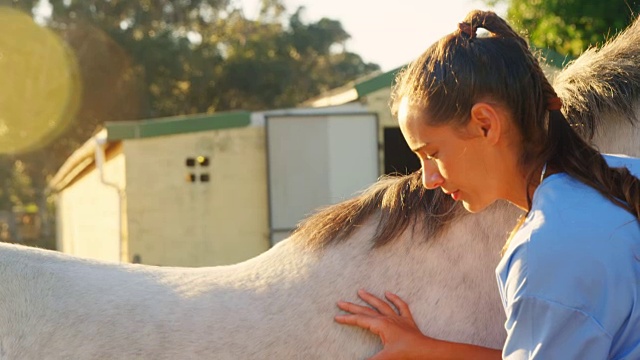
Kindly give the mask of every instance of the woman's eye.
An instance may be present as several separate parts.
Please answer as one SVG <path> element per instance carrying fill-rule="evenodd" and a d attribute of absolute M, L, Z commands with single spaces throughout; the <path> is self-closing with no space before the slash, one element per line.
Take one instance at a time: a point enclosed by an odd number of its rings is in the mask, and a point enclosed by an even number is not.
<path fill-rule="evenodd" d="M 438 154 L 436 153 L 432 153 L 434 154 L 426 154 L 427 159 L 430 160 L 434 160 L 436 159 Z"/>

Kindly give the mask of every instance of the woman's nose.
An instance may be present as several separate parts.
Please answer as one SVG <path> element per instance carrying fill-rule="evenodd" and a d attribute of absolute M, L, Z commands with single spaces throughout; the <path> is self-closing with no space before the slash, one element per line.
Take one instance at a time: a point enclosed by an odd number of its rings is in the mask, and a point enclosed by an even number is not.
<path fill-rule="evenodd" d="M 422 178 L 423 186 L 428 189 L 435 189 L 441 186 L 444 180 L 439 171 L 436 164 L 431 161 L 424 161 L 422 168 Z"/>

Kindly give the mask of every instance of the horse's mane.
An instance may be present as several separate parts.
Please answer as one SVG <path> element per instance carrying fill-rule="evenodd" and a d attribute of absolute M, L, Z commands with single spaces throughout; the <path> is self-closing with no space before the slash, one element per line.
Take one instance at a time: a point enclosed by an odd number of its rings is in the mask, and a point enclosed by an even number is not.
<path fill-rule="evenodd" d="M 636 100 L 640 94 L 640 17 L 631 26 L 614 38 L 605 43 L 600 49 L 590 48 L 558 74 L 554 82 L 554 86 L 559 96 L 564 102 L 563 112 L 568 120 L 581 135 L 588 139 L 592 138 L 606 114 L 617 114 L 628 120 L 633 124 L 639 122 L 634 108 L 637 104 Z"/>
<path fill-rule="evenodd" d="M 373 247 L 378 247 L 386 244 L 406 230 L 410 226 L 421 225 L 420 231 L 424 233 L 425 238 L 430 238 L 441 232 L 450 221 L 466 213 L 463 208 L 439 190 L 428 190 L 423 187 L 421 180 L 421 172 L 417 171 L 412 174 L 404 176 L 385 176 L 364 191 L 358 196 L 340 203 L 324 208 L 302 222 L 294 232 L 296 238 L 304 242 L 312 248 L 319 248 L 345 240 L 358 229 L 372 216 L 377 216 L 377 225 L 376 232 L 373 238 Z"/>

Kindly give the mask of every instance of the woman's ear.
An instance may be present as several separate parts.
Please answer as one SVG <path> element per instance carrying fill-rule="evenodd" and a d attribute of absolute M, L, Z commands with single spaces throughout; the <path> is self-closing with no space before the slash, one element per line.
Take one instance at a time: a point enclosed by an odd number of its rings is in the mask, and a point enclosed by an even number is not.
<path fill-rule="evenodd" d="M 491 143 L 496 144 L 500 138 L 501 134 L 503 117 L 501 113 L 497 110 L 495 106 L 491 104 L 483 102 L 480 102 L 473 105 L 470 115 L 469 127 L 468 129 L 472 134 L 484 137 Z"/>

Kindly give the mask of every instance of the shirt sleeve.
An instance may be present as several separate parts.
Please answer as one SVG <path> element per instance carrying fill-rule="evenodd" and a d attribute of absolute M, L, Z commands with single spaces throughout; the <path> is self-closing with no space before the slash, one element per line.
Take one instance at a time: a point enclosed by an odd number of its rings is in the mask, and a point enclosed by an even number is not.
<path fill-rule="evenodd" d="M 507 337 L 503 352 L 503 358 L 511 360 L 530 359 L 608 359 L 612 339 L 596 321 L 589 315 L 579 310 L 546 300 L 530 296 L 523 296 L 511 303 L 507 309 L 507 319 L 505 326 L 507 333 Z"/>

